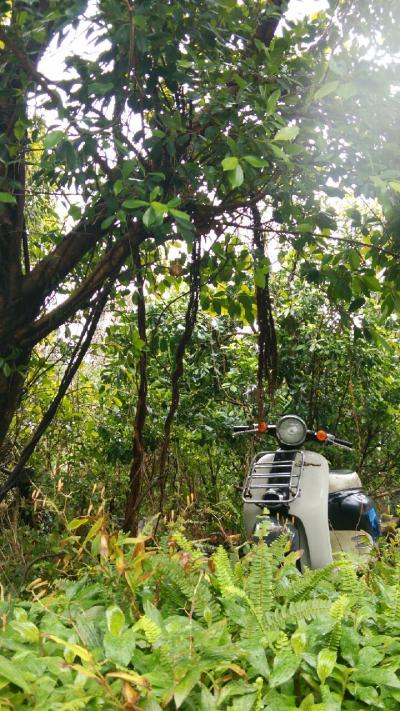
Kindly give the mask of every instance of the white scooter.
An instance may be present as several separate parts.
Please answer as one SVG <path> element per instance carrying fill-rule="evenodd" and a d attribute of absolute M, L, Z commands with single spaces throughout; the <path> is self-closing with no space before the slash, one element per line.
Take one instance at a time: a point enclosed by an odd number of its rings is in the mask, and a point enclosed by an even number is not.
<path fill-rule="evenodd" d="M 356 472 L 349 470 L 330 470 L 329 463 L 325 457 L 316 452 L 302 449 L 306 441 L 336 446 L 348 450 L 352 450 L 352 444 L 322 430 L 316 431 L 308 430 L 303 420 L 296 416 L 289 415 L 281 418 L 276 425 L 268 425 L 263 422 L 257 425 L 234 427 L 234 436 L 250 433 L 273 435 L 281 445 L 277 450 L 260 452 L 254 457 L 245 480 L 242 493 L 244 505 L 244 524 L 247 537 L 258 538 L 265 519 L 263 508 L 268 509 L 267 542 L 271 542 L 285 530 L 292 538 L 292 549 L 303 551 L 300 561 L 300 568 L 320 569 L 331 563 L 336 552 L 343 551 L 360 562 L 366 558 L 380 534 L 380 519 L 374 503 L 362 490 L 360 478 Z"/>

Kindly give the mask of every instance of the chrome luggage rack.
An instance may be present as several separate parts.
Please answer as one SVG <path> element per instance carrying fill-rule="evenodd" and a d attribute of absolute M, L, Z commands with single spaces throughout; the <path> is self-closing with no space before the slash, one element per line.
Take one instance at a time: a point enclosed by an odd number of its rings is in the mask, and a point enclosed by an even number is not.
<path fill-rule="evenodd" d="M 242 498 L 245 503 L 260 504 L 267 506 L 273 504 L 288 504 L 292 502 L 299 496 L 301 476 L 304 466 L 304 452 L 291 450 L 292 459 L 275 460 L 275 454 L 283 455 L 286 450 L 266 451 L 258 453 L 252 461 L 243 486 Z M 270 461 L 260 461 L 260 459 L 268 455 L 272 456 Z"/>

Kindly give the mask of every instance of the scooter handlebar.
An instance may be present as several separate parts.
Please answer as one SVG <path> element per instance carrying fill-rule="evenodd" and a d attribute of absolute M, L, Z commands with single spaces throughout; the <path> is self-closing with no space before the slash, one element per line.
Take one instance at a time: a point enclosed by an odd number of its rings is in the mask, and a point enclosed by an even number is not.
<path fill-rule="evenodd" d="M 351 449 L 353 449 L 353 443 L 349 441 L 337 438 L 336 436 L 333 436 L 332 441 L 332 443 L 344 448 Z"/>

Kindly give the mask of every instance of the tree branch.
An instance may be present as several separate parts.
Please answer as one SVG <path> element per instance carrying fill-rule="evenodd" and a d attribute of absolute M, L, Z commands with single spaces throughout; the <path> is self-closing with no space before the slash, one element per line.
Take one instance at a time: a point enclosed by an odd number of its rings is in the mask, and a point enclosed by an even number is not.
<path fill-rule="evenodd" d="M 4 499 L 9 491 L 17 485 L 24 468 L 42 437 L 56 415 L 58 408 L 70 385 L 90 345 L 98 324 L 101 315 L 112 287 L 112 282 L 109 282 L 100 293 L 94 306 L 91 312 L 87 318 L 79 339 L 73 351 L 68 365 L 61 381 L 56 395 L 30 439 L 24 448 L 17 463 L 13 469 L 6 482 L 0 489 L 0 502 Z"/>

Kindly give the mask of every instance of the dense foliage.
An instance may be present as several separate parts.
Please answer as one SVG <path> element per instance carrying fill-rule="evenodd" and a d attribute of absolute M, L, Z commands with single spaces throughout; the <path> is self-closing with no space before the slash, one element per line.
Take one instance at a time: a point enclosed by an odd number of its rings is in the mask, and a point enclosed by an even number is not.
<path fill-rule="evenodd" d="M 0 477 L 0 709 L 158 711 L 162 709 L 248 711 L 397 709 L 400 705 L 399 655 L 400 563 L 397 535 L 357 571 L 343 556 L 323 570 L 300 574 L 284 535 L 271 546 L 243 543 L 239 486 L 254 451 L 274 446 L 266 437 L 233 440 L 232 424 L 276 419 L 291 412 L 303 417 L 309 428 L 323 428 L 355 442 L 354 454 L 328 450 L 332 465 L 355 467 L 376 499 L 393 510 L 400 487 L 400 300 L 399 45 L 400 7 L 397 0 L 326 0 L 315 13 L 298 12 L 300 3 L 271 0 L 0 0 Z"/>
<path fill-rule="evenodd" d="M 244 557 L 220 547 L 211 556 L 205 552 L 205 544 L 188 541 L 180 524 L 171 525 L 168 534 L 156 541 L 148 537 L 130 538 L 119 532 L 108 532 L 102 516 L 73 520 L 68 523 L 68 535 L 57 544 L 57 566 L 35 563 L 36 578 L 27 585 L 19 598 L 2 596 L 1 607 L 3 630 L 0 635 L 0 708 L 20 708 L 76 710 L 81 709 L 145 709 L 149 711 L 164 709 L 252 711 L 288 711 L 292 709 L 330 711 L 369 708 L 397 709 L 400 701 L 399 654 L 399 559 L 397 538 L 393 546 L 382 547 L 377 560 L 357 576 L 351 564 L 343 558 L 323 570 L 300 574 L 296 567 L 297 553 L 288 553 L 284 535 L 270 547 L 262 542 L 252 547 Z"/>

